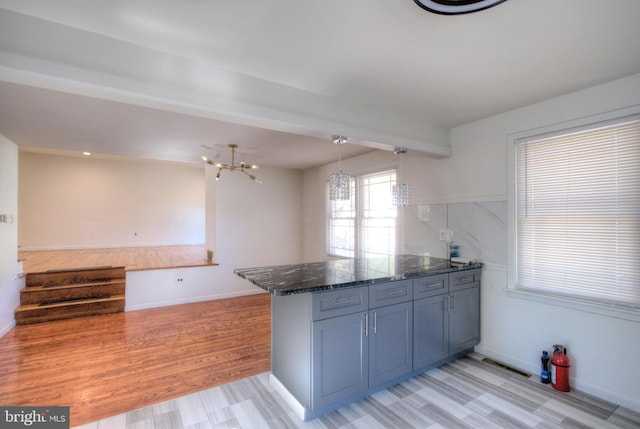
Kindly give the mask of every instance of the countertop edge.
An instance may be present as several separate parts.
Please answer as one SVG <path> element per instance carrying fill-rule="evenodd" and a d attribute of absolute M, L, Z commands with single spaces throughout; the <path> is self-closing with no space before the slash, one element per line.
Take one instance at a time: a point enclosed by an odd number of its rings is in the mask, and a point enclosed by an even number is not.
<path fill-rule="evenodd" d="M 424 277 L 476 269 L 482 269 L 483 263 L 476 262 L 467 264 L 455 264 L 458 266 L 434 270 L 429 270 L 406 273 L 402 275 L 388 276 L 373 279 L 361 280 L 336 284 L 331 284 L 315 286 L 291 290 L 281 290 L 277 288 L 265 286 L 244 275 L 241 271 L 251 269 L 249 268 L 235 269 L 233 273 L 275 296 L 282 296 L 311 293 L 330 291 L 338 289 L 372 285 L 382 283 Z"/>

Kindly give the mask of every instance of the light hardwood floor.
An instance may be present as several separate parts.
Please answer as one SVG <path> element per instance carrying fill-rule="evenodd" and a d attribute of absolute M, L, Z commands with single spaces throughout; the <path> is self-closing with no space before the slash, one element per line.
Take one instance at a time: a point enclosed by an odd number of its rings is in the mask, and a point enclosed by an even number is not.
<path fill-rule="evenodd" d="M 42 272 L 52 270 L 108 266 L 124 266 L 126 271 L 147 270 L 168 268 L 213 265 L 207 261 L 207 253 L 205 245 L 178 245 L 172 246 L 137 247 L 85 249 L 22 251 L 18 251 L 18 259 L 23 262 L 23 269 L 24 273 L 33 272 Z"/>
<path fill-rule="evenodd" d="M 70 406 L 72 426 L 94 421 L 264 372 L 270 370 L 270 296 L 265 293 L 243 297 L 59 321 L 15 327 L 0 339 L 0 396 L 2 405 Z"/>

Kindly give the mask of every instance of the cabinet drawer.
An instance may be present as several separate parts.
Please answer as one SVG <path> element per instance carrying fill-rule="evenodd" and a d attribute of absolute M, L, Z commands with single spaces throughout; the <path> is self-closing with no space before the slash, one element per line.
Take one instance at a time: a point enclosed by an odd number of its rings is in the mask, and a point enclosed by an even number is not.
<path fill-rule="evenodd" d="M 463 289 L 474 285 L 474 283 L 479 283 L 481 276 L 481 269 L 475 269 L 473 270 L 466 270 L 458 272 L 453 273 L 449 273 L 449 282 L 451 290 L 459 289 Z"/>
<path fill-rule="evenodd" d="M 436 275 L 417 278 L 413 280 L 414 295 L 414 299 L 418 299 L 437 295 L 449 292 L 449 278 L 447 274 L 442 274 L 440 275 Z"/>
<path fill-rule="evenodd" d="M 368 287 L 358 287 L 356 288 L 348 288 L 325 292 L 314 293 L 312 303 L 312 320 L 319 320 L 368 310 Z"/>
<path fill-rule="evenodd" d="M 386 283 L 376 284 L 369 287 L 369 308 L 373 308 L 410 301 L 413 299 L 412 280 L 401 280 Z"/>

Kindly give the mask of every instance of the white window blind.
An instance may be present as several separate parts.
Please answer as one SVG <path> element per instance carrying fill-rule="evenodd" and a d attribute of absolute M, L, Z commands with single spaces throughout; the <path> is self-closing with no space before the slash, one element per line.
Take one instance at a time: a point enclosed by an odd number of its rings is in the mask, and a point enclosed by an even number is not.
<path fill-rule="evenodd" d="M 556 135 L 516 142 L 516 287 L 600 301 L 605 301 L 637 307 L 640 302 L 640 118 L 638 116 Z"/>

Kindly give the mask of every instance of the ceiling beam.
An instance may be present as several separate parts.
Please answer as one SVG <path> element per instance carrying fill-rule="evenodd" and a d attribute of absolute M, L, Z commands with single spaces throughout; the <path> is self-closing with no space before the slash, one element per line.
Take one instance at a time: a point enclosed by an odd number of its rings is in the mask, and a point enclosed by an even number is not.
<path fill-rule="evenodd" d="M 0 8 L 0 80 L 21 84 L 209 118 L 245 125 L 330 139 L 333 134 L 346 135 L 351 143 L 387 150 L 401 146 L 429 156 L 446 157 L 451 155 L 448 130 L 430 124 L 426 121 L 399 115 L 378 106 L 365 106 L 306 91 L 239 73 L 220 69 L 209 63 L 198 62 L 79 29 L 6 10 Z"/>

